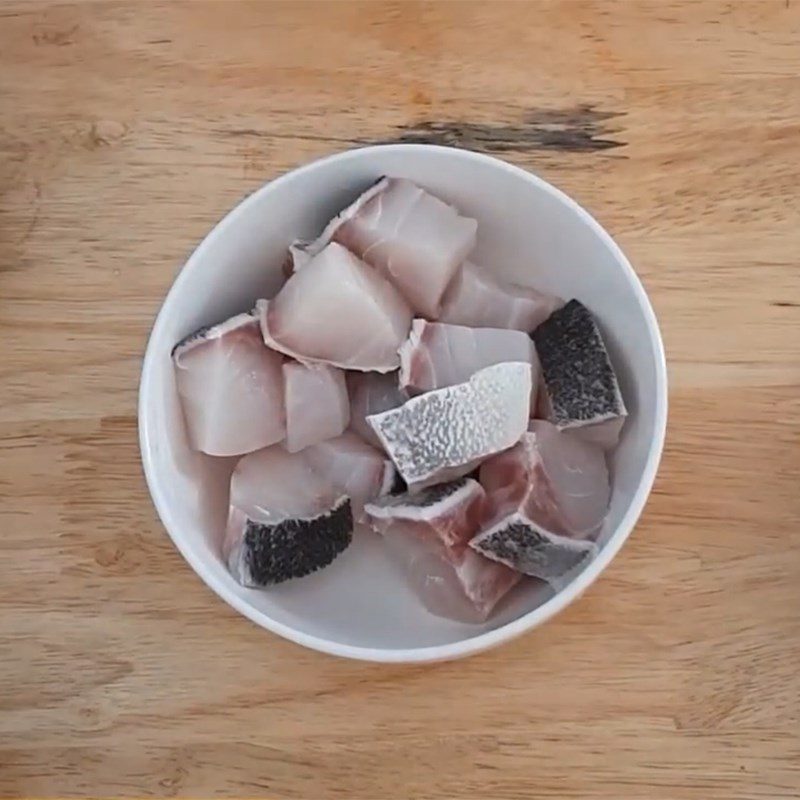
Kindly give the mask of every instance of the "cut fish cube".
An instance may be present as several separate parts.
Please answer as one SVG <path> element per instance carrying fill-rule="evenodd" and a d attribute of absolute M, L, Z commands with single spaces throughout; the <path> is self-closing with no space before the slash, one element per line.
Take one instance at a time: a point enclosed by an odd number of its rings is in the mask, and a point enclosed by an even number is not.
<path fill-rule="evenodd" d="M 439 321 L 476 328 L 482 327 L 514 329 L 528 333 L 532 331 L 564 303 L 560 298 L 496 278 L 487 270 L 467 260 L 454 277 L 443 298 L 441 310 L 437 317 Z"/>
<path fill-rule="evenodd" d="M 387 459 L 384 453 L 368 444 L 352 431 L 346 431 L 341 435 L 318 443 L 304 450 L 302 454 L 313 469 L 330 483 L 339 494 L 347 495 L 351 500 L 352 510 L 355 520 L 361 520 L 364 504 L 368 501 L 390 492 L 394 484 L 395 470 L 391 461 Z"/>
<path fill-rule="evenodd" d="M 347 428 L 350 418 L 350 408 L 344 371 L 322 364 L 304 364 L 297 362 L 287 362 L 283 366 L 286 414 L 286 449 L 291 453 L 297 452 L 306 447 L 339 435 Z"/>
<path fill-rule="evenodd" d="M 348 369 L 387 372 L 399 367 L 398 348 L 407 336 L 411 322 L 411 313 L 406 303 L 391 284 L 341 245 L 332 242 L 289 279 L 275 298 L 269 301 L 260 300 L 257 305 L 264 341 L 272 348 L 304 362 L 320 362 Z"/>
<path fill-rule="evenodd" d="M 350 427 L 365 441 L 378 448 L 382 448 L 382 444 L 367 420 L 368 416 L 395 408 L 405 403 L 409 396 L 398 387 L 398 373 L 353 372 L 348 374 L 347 380 L 350 402 Z"/>
<path fill-rule="evenodd" d="M 415 312 L 423 316 L 435 317 L 439 310 L 441 299 L 455 272 L 475 245 L 477 226 L 476 220 L 461 216 L 455 209 L 406 179 L 383 178 L 334 219 L 315 243 L 305 246 L 296 244 L 292 252 L 296 268 L 307 266 L 307 257 L 329 241 L 339 242 L 387 277 L 402 293 Z"/>
<path fill-rule="evenodd" d="M 539 366 L 535 348 L 528 334 L 514 330 L 490 328 L 473 328 L 414 319 L 408 340 L 400 347 L 400 367 L 399 382 L 400 388 L 412 394 L 444 388 L 466 381 L 479 370 L 503 362 L 527 362 L 531 364 L 533 389 L 531 399 L 531 407 L 535 407 L 536 394 L 539 378 Z"/>
<path fill-rule="evenodd" d="M 572 300 L 562 308 L 556 311 L 532 333 L 542 368 L 542 384 L 541 407 L 546 418 L 563 430 L 574 430 L 578 435 L 607 449 L 613 448 L 618 441 L 627 413 L 616 375 L 598 327 L 587 308 L 577 300 Z"/>
<path fill-rule="evenodd" d="M 349 499 L 334 492 L 330 483 L 312 469 L 302 454 L 290 454 L 279 446 L 272 446 L 243 457 L 236 466 L 231 479 L 229 515 L 223 547 L 223 556 L 234 578 L 245 587 L 263 587 L 304 576 L 326 566 L 348 546 L 352 540 L 353 520 Z"/>
<path fill-rule="evenodd" d="M 398 408 L 368 417 L 370 423 L 411 491 L 459 477 L 468 473 L 484 459 L 515 444 L 527 429 L 532 383 L 530 362 L 506 362 L 479 370 L 466 382 L 418 396 Z"/>
<path fill-rule="evenodd" d="M 519 573 L 483 557 L 466 546 L 476 531 L 483 514 L 484 493 L 477 481 L 463 478 L 458 481 L 429 488 L 413 495 L 408 494 L 383 498 L 366 506 L 368 521 L 383 536 L 392 555 L 402 566 L 411 587 L 429 611 L 438 616 L 474 623 L 485 621 L 499 601 L 521 578 Z"/>
<path fill-rule="evenodd" d="M 592 539 L 601 526 L 607 510 L 610 494 L 609 478 L 603 450 L 568 433 L 563 433 L 547 421 L 533 420 L 529 430 L 515 447 L 486 461 L 481 465 L 479 479 L 488 496 L 486 519 L 479 533 L 469 544 L 479 552 L 527 574 L 552 582 L 557 581 L 597 551 Z"/>
<path fill-rule="evenodd" d="M 176 345 L 172 353 L 178 393 L 181 401 L 190 442 L 193 448 L 214 456 L 227 456 L 248 453 L 282 440 L 285 434 L 285 419 L 283 395 L 282 357 L 265 346 L 259 330 L 258 320 L 253 313 L 243 313 L 217 325 L 199 330 Z"/>

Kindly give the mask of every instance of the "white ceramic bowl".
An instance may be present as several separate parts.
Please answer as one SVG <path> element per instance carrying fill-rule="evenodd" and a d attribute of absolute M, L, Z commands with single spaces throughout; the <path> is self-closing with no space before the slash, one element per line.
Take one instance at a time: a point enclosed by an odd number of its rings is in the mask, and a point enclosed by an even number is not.
<path fill-rule="evenodd" d="M 305 646 L 336 655 L 382 662 L 422 662 L 465 656 L 499 644 L 541 624 L 572 602 L 595 580 L 620 549 L 640 515 L 656 474 L 664 441 L 667 406 L 666 366 L 658 325 L 645 292 L 625 256 L 604 229 L 574 201 L 538 177 L 497 159 L 467 151 L 426 145 L 388 145 L 349 151 L 303 166 L 267 184 L 240 203 L 207 236 L 182 269 L 163 304 L 152 331 L 144 361 L 139 398 L 140 441 L 145 474 L 158 513 L 178 549 L 204 582 L 231 606 L 262 627 Z M 295 238 L 312 238 L 334 214 L 383 174 L 413 179 L 479 222 L 475 261 L 512 280 L 585 303 L 598 319 L 613 357 L 630 414 L 621 442 L 610 461 L 614 489 L 598 557 L 558 594 L 532 586 L 518 589 L 491 620 L 477 627 L 431 616 L 414 597 L 372 533 L 358 530 L 353 545 L 329 567 L 311 576 L 264 591 L 243 589 L 232 579 L 220 557 L 219 546 L 227 508 L 227 481 L 235 459 L 211 459 L 187 448 L 170 357 L 173 344 L 197 328 L 251 307 L 256 298 L 274 295 L 282 282 L 281 267 L 288 244 Z"/>

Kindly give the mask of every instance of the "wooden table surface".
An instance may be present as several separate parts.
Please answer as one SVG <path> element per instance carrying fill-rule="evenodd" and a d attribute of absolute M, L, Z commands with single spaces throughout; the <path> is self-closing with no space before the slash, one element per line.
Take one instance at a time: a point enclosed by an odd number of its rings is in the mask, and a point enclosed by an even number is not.
<path fill-rule="evenodd" d="M 282 798 L 581 798 L 678 800 L 797 798 L 800 785 L 800 2 L 457 3 L 7 2 L 0 5 L 0 791 L 4 796 L 240 796 Z M 550 179 L 587 206 L 622 244 L 649 290 L 665 336 L 672 385 L 668 443 L 656 488 L 634 537 L 599 582 L 553 623 L 507 646 L 463 662 L 411 668 L 354 664 L 304 650 L 256 628 L 208 591 L 172 547 L 151 506 L 139 463 L 135 412 L 138 374 L 149 328 L 176 271 L 207 230 L 245 194 L 297 164 L 353 145 L 387 141 L 443 141 L 494 153 Z"/>

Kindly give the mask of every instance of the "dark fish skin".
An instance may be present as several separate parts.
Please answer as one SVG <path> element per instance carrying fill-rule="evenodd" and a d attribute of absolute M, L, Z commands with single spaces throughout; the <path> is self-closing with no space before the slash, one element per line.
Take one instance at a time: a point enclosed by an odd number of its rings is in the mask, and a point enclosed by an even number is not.
<path fill-rule="evenodd" d="M 250 586 L 266 586 L 305 576 L 326 566 L 348 547 L 352 540 L 353 528 L 353 518 L 350 499 L 344 498 L 330 510 L 310 519 L 288 519 L 273 525 L 261 524 L 248 520 L 242 544 L 244 562 L 251 579 Z"/>
<path fill-rule="evenodd" d="M 560 426 L 578 422 L 590 422 L 610 416 L 626 413 L 621 404 L 617 379 L 599 330 L 590 313 L 583 304 L 574 299 L 556 311 L 531 334 L 541 363 L 544 382 L 552 409 L 552 421 Z"/>
<path fill-rule="evenodd" d="M 188 344 L 200 339 L 206 339 L 211 331 L 223 324 L 227 320 L 220 320 L 220 322 L 202 326 L 198 329 L 184 337 L 175 344 L 170 353 L 172 358 L 178 350 Z M 250 315 L 256 320 L 256 308 L 243 312 Z"/>

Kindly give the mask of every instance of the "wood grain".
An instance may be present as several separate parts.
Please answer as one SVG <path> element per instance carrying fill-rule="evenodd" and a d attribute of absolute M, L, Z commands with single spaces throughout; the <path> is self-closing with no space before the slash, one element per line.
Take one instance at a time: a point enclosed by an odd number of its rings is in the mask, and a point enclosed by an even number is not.
<path fill-rule="evenodd" d="M 0 4 L 0 328 L 0 792 L 5 796 L 251 796 L 279 798 L 604 798 L 772 800 L 800 795 L 800 160 L 800 4 L 796 2 L 456 3 L 12 2 Z M 595 587 L 556 621 L 508 646 L 467 661 L 424 668 L 376 667 L 317 656 L 259 630 L 213 597 L 174 551 L 155 516 L 142 479 L 136 441 L 135 402 L 141 356 L 154 315 L 180 264 L 216 219 L 259 184 L 311 158 L 366 141 L 446 141 L 496 153 L 553 181 L 590 208 L 625 248 L 650 292 L 664 332 L 670 365 L 671 411 L 667 450 L 655 492 L 633 539 Z"/>

